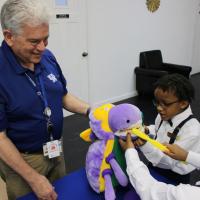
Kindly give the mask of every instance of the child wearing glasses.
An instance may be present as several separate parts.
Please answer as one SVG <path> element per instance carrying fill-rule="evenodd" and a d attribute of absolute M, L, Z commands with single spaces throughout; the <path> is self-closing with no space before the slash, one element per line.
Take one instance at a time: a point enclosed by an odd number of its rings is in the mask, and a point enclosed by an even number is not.
<path fill-rule="evenodd" d="M 200 153 L 200 124 L 196 118 L 193 115 L 190 105 L 190 103 L 194 97 L 194 89 L 192 85 L 188 79 L 183 76 L 179 74 L 171 74 L 163 77 L 157 81 L 155 85 L 154 96 L 155 97 L 154 104 L 157 108 L 158 114 L 155 120 L 155 124 L 146 127 L 150 135 L 154 135 L 156 140 L 162 143 L 176 144 L 185 149 L 186 150 L 190 150 L 197 153 Z M 139 139 L 135 141 L 135 145 L 140 147 L 140 149 L 148 160 L 151 162 L 152 166 L 156 168 L 156 171 L 173 180 L 177 183 L 190 183 L 191 177 L 195 172 L 196 168 L 192 165 L 186 162 L 181 162 L 169 157 L 159 150 L 155 148 L 150 144 Z"/>

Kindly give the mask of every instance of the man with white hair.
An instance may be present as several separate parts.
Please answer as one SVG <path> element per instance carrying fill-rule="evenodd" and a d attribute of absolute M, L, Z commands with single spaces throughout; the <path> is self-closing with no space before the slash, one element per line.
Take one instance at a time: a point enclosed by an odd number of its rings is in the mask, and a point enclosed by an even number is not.
<path fill-rule="evenodd" d="M 61 145 L 61 137 L 63 121 L 63 108 L 75 113 L 88 114 L 89 110 L 89 105 L 69 93 L 66 87 L 66 81 L 62 73 L 61 69 L 54 56 L 46 47 L 48 43 L 49 31 L 49 22 L 50 14 L 43 0 L 7 0 L 3 5 L 1 9 L 1 23 L 4 39 L 0 48 L 0 174 L 6 183 L 8 196 L 10 200 L 14 199 L 27 193 L 33 191 L 39 199 L 53 200 L 58 199 L 51 182 L 65 175 L 65 168 Z"/>

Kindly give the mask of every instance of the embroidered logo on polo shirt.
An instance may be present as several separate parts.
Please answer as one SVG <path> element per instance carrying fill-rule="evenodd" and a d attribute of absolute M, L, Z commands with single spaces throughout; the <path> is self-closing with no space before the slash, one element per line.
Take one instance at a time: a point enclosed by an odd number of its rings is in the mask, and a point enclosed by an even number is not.
<path fill-rule="evenodd" d="M 55 83 L 57 80 L 57 79 L 54 74 L 50 73 L 52 74 L 50 74 L 46 77 L 50 78 L 48 79 Z"/>

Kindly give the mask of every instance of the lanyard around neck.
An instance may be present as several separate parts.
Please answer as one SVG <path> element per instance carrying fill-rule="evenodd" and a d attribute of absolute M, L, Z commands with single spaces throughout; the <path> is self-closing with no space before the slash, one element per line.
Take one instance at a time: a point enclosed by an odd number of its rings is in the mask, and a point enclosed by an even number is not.
<path fill-rule="evenodd" d="M 41 92 L 39 91 L 38 90 L 37 84 L 35 82 L 26 72 L 25 74 L 26 76 L 29 81 L 34 87 L 36 90 L 37 96 L 38 94 L 44 103 L 44 108 L 45 106 L 44 112 L 45 116 L 49 118 L 50 118 L 51 114 L 51 109 L 49 108 L 47 99 L 46 92 L 44 85 L 44 83 L 41 77 L 41 75 L 38 76 L 39 84 L 40 84 L 40 88 Z"/>

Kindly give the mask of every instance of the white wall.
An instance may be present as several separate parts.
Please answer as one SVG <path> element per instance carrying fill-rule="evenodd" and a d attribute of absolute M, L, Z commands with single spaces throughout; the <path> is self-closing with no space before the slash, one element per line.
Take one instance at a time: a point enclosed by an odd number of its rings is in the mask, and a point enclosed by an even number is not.
<path fill-rule="evenodd" d="M 200 72 L 200 1 L 198 7 L 195 8 L 197 9 L 196 13 L 197 17 L 196 15 L 195 28 L 193 44 L 192 61 L 191 65 L 192 65 L 193 70 L 191 71 L 194 73 Z"/>
<path fill-rule="evenodd" d="M 136 95 L 134 68 L 138 66 L 139 58 L 139 52 L 152 49 L 161 49 L 163 54 L 164 61 L 179 64 L 192 65 L 193 68 L 192 73 L 200 72 L 200 15 L 198 14 L 199 8 L 199 0 L 161 0 L 160 8 L 154 13 L 149 12 L 146 7 L 146 0 L 87 0 L 88 32 L 88 50 L 89 56 L 87 57 L 89 65 L 89 102 L 92 104 L 97 104 L 109 102 L 114 102 Z M 0 33 L 0 41 L 2 35 Z"/>
<path fill-rule="evenodd" d="M 192 54 L 194 49 L 193 44 L 194 38 L 198 4 L 199 0 L 172 0 L 162 1 L 159 9 L 154 13 L 150 13 L 146 7 L 146 1 L 136 0 L 88 0 L 88 47 L 89 55 L 88 59 L 89 63 L 89 75 L 90 79 L 89 98 L 92 103 L 114 102 L 132 96 L 136 94 L 135 87 L 134 69 L 138 64 L 140 51 L 155 49 L 161 49 L 163 54 L 164 61 L 179 64 L 191 65 L 192 61 Z"/>

